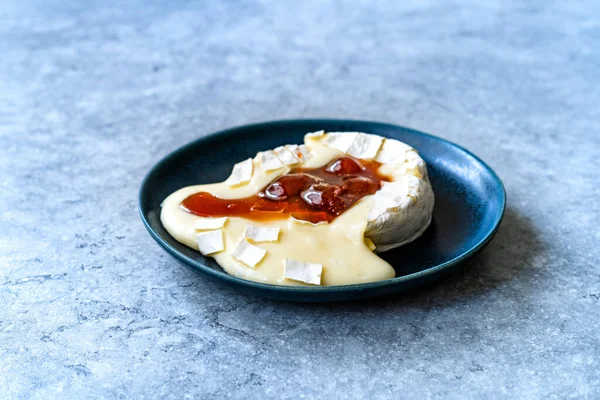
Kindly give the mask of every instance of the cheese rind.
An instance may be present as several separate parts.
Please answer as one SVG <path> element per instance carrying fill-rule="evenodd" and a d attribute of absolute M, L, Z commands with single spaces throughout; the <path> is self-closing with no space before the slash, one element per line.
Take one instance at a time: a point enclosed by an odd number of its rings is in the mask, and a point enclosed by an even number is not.
<path fill-rule="evenodd" d="M 232 253 L 233 258 L 254 269 L 262 260 L 265 256 L 267 252 L 266 250 L 259 247 L 255 246 L 250 243 L 243 237 Z"/>
<path fill-rule="evenodd" d="M 354 141 L 359 134 L 358 132 L 334 132 L 326 135 L 323 139 L 327 146 L 338 150 L 344 153 L 347 153 L 351 147 Z"/>
<path fill-rule="evenodd" d="M 225 244 L 223 238 L 223 234 L 221 230 L 215 230 L 213 231 L 202 232 L 196 234 L 196 240 L 199 251 L 204 255 L 211 255 L 223 251 L 225 248 Z"/>
<path fill-rule="evenodd" d="M 265 242 L 277 242 L 279 237 L 280 228 L 276 227 L 263 227 L 251 225 L 247 225 L 245 230 L 244 237 L 249 240 L 256 243 Z"/>
<path fill-rule="evenodd" d="M 281 168 L 285 166 L 277 156 L 274 151 L 266 151 L 258 153 L 260 162 L 261 169 L 267 172 L 276 170 Z"/>
<path fill-rule="evenodd" d="M 314 285 L 320 285 L 323 268 L 322 264 L 306 263 L 296 260 L 286 258 L 284 261 L 284 277 L 289 279 Z"/>
<path fill-rule="evenodd" d="M 230 186 L 235 186 L 247 183 L 252 179 L 253 169 L 253 159 L 249 158 L 245 160 L 234 165 L 232 172 L 226 182 Z"/>
<path fill-rule="evenodd" d="M 422 179 L 428 179 L 427 167 L 423 159 L 414 151 L 407 151 L 404 156 L 404 161 L 398 166 L 397 170 L 393 174 L 395 177 L 404 175 L 415 176 Z"/>
<path fill-rule="evenodd" d="M 404 143 L 397 140 L 393 139 L 386 138 L 383 143 L 375 159 L 379 163 L 384 164 L 394 162 L 399 162 L 404 160 L 405 154 L 407 152 L 414 149 L 408 145 Z"/>
<path fill-rule="evenodd" d="M 434 202 L 433 192 L 429 181 L 411 175 L 407 175 L 396 181 L 389 182 L 373 195 L 373 206 L 367 216 L 367 226 L 365 232 L 365 236 L 371 239 L 376 246 L 376 252 L 383 252 L 408 243 L 419 237 L 429 225 L 431 221 Z"/>
<path fill-rule="evenodd" d="M 291 166 L 299 163 L 300 161 L 299 157 L 293 152 L 289 149 L 285 147 L 282 146 L 277 148 L 274 151 L 277 156 L 279 159 L 284 165 Z"/>
<path fill-rule="evenodd" d="M 196 231 L 209 230 L 213 230 L 222 228 L 227 220 L 227 217 L 215 218 L 211 218 L 199 217 L 196 222 L 195 227 Z"/>
<path fill-rule="evenodd" d="M 300 157 L 302 161 L 303 162 L 307 161 L 311 156 L 309 148 L 305 145 L 303 144 L 298 146 L 297 145 L 297 150 L 300 154 Z M 297 151 L 296 154 L 298 155 Z"/>
<path fill-rule="evenodd" d="M 348 149 L 347 154 L 353 157 L 361 159 L 370 160 L 375 158 L 383 142 L 383 137 L 376 135 L 362 133 L 358 133 L 350 148 Z"/>

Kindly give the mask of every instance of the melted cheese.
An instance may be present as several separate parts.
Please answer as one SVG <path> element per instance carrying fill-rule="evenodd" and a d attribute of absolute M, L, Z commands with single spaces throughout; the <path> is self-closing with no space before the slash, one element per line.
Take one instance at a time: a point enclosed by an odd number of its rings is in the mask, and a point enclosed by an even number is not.
<path fill-rule="evenodd" d="M 332 222 L 315 225 L 293 219 L 269 221 L 254 221 L 238 217 L 228 217 L 226 225 L 222 228 L 225 250 L 211 255 L 227 273 L 240 278 L 265 283 L 285 285 L 307 285 L 296 280 L 285 278 L 285 259 L 291 259 L 304 263 L 322 265 L 321 285 L 344 285 L 378 281 L 393 278 L 395 273 L 393 268 L 373 252 L 373 242 L 378 246 L 377 241 L 371 236 L 372 241 L 364 237 L 368 224 L 371 232 L 378 221 L 369 220 L 369 215 L 382 207 L 381 215 L 393 208 L 401 208 L 400 201 L 391 201 L 391 208 L 386 208 L 384 202 L 377 202 L 377 194 L 364 197 Z M 266 171 L 260 167 L 262 159 L 260 155 L 253 159 L 253 175 L 247 184 L 231 187 L 226 182 L 186 187 L 170 195 L 162 204 L 161 221 L 169 233 L 178 241 L 197 250 L 196 224 L 199 217 L 184 211 L 179 205 L 189 195 L 199 192 L 207 192 L 224 199 L 236 199 L 248 197 L 257 193 L 273 180 L 289 171 L 290 167 L 284 164 L 276 170 Z M 244 237 L 248 226 L 259 226 L 279 229 L 279 241 L 256 243 L 257 247 L 266 250 L 266 254 L 253 269 L 233 257 L 233 252 Z M 350 147 L 347 138 L 333 136 L 336 146 L 330 147 L 332 140 L 322 140 L 329 136 L 319 133 L 305 136 L 306 146 L 303 153 L 307 150 L 309 155 L 301 165 L 305 168 L 318 168 L 345 154 L 339 147 Z M 402 180 L 404 175 L 398 177 L 397 172 L 401 166 L 385 164 L 379 170 L 393 180 Z M 419 174 L 420 165 L 414 168 L 404 168 L 401 172 L 421 181 Z M 426 225 L 417 227 L 420 233 L 425 229 Z M 406 207 L 412 204 L 407 196 Z"/>

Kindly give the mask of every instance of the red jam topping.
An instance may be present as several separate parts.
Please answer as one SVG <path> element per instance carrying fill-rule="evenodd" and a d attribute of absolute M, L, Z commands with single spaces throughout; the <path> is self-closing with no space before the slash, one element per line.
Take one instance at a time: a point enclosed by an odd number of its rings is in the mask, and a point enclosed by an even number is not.
<path fill-rule="evenodd" d="M 388 180 L 377 172 L 381 164 L 374 161 L 359 160 L 346 156 L 335 160 L 323 167 L 311 169 L 295 168 L 288 173 L 276 179 L 256 195 L 241 199 L 220 199 L 206 192 L 200 192 L 189 196 L 181 203 L 181 207 L 186 211 L 199 216 L 208 217 L 218 217 L 229 216 L 242 217 L 253 220 L 262 220 L 285 219 L 289 216 L 314 223 L 325 221 L 330 222 L 363 197 L 374 193 L 381 188 L 381 182 Z"/>

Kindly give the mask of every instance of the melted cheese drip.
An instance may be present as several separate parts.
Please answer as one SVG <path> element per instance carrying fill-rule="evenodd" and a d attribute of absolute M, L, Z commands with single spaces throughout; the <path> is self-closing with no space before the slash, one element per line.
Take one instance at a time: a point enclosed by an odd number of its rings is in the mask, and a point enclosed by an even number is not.
<path fill-rule="evenodd" d="M 395 274 L 394 269 L 386 262 L 376 255 L 365 243 L 364 234 L 367 223 L 367 215 L 372 206 L 372 195 L 363 198 L 329 224 L 314 225 L 289 219 L 262 222 L 236 217 L 229 217 L 223 229 L 225 244 L 225 251 L 212 255 L 227 273 L 243 279 L 272 284 L 304 286 L 305 284 L 284 278 L 284 259 L 289 258 L 308 263 L 323 264 L 322 286 L 354 284 L 378 281 L 393 278 Z M 195 228 L 196 221 L 199 217 L 182 210 L 180 204 L 189 195 L 199 192 L 207 192 L 224 199 L 238 199 L 254 195 L 279 176 L 286 174 L 291 169 L 287 166 L 275 171 L 264 172 L 255 159 L 252 180 L 248 184 L 233 188 L 224 183 L 191 186 L 179 190 L 168 197 L 162 204 L 161 222 L 170 234 L 178 241 L 194 249 L 198 248 L 196 241 Z M 279 242 L 255 244 L 268 251 L 265 257 L 253 270 L 235 259 L 230 255 L 243 235 L 247 225 L 279 227 L 281 231 Z M 307 140 L 312 156 L 301 166 L 305 168 L 317 168 L 325 165 L 333 159 L 345 155 L 340 151 L 329 148 L 315 141 Z"/>

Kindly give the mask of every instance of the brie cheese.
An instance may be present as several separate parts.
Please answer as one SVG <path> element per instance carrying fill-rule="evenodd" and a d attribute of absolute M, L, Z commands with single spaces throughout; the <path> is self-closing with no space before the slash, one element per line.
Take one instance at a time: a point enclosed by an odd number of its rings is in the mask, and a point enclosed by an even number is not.
<path fill-rule="evenodd" d="M 274 151 L 277 156 L 281 162 L 285 165 L 289 166 L 297 164 L 300 160 L 298 156 L 288 148 L 282 146 L 277 148 Z"/>
<path fill-rule="evenodd" d="M 248 266 L 252 268 L 256 267 L 266 255 L 267 251 L 251 244 L 244 238 L 243 238 L 232 252 L 232 256 L 239 261 Z"/>
<path fill-rule="evenodd" d="M 393 178 L 391 182 L 386 182 L 380 190 L 373 195 L 373 205 L 367 217 L 367 224 L 365 232 L 365 237 L 369 238 L 376 247 L 375 251 L 382 252 L 401 246 L 418 238 L 430 224 L 434 203 L 434 196 L 428 177 L 426 165 L 414 148 L 394 139 L 378 140 L 371 138 L 379 136 L 354 132 L 333 132 L 316 139 L 325 143 L 329 147 L 342 151 L 354 157 L 365 159 L 371 157 L 383 164 L 378 171 Z M 345 148 L 351 137 L 353 142 L 346 151 Z"/>
<path fill-rule="evenodd" d="M 404 155 L 404 161 L 399 165 L 397 169 L 393 174 L 393 176 L 398 176 L 409 175 L 416 176 L 423 179 L 428 177 L 426 165 L 422 158 L 414 151 L 407 151 Z"/>
<path fill-rule="evenodd" d="M 225 182 L 184 188 L 170 195 L 162 204 L 161 220 L 166 229 L 175 239 L 212 257 L 231 275 L 258 282 L 286 285 L 318 284 L 323 285 L 342 285 L 377 281 L 395 277 L 394 269 L 376 254 L 405 244 L 419 237 L 430 224 L 434 201 L 425 163 L 413 147 L 396 140 L 357 132 L 337 132 L 327 133 L 320 131 L 305 135 L 305 144 L 281 146 L 273 150 L 259 153 L 254 159 L 248 159 L 235 165 L 231 175 Z M 316 168 L 326 165 L 345 154 L 362 159 L 373 159 L 382 164 L 378 172 L 389 178 L 375 194 L 364 197 L 329 223 L 323 222 L 316 224 L 292 218 L 271 220 L 267 223 L 239 217 L 215 218 L 201 218 L 182 209 L 179 204 L 189 195 L 204 191 L 223 199 L 239 199 L 254 195 L 293 167 Z"/>
<path fill-rule="evenodd" d="M 344 153 L 347 153 L 353 144 L 355 139 L 360 134 L 357 132 L 333 132 L 328 134 L 324 136 L 324 140 L 326 144 L 330 147 L 338 150 Z"/>
<path fill-rule="evenodd" d="M 309 263 L 305 263 L 300 261 L 289 259 L 285 259 L 284 277 L 289 279 L 314 285 L 321 285 L 321 278 L 323 267 L 321 264 Z"/>
<path fill-rule="evenodd" d="M 296 151 L 297 149 L 296 153 L 303 162 L 307 161 L 310 157 L 310 152 L 307 146 L 303 144 L 304 145 L 301 145 L 297 146 Z"/>
<path fill-rule="evenodd" d="M 259 153 L 261 168 L 266 172 L 276 170 L 285 166 L 275 153 L 274 151 L 266 151 Z"/>
<path fill-rule="evenodd" d="M 347 152 L 350 156 L 361 159 L 370 160 L 375 158 L 381 146 L 384 139 L 383 137 L 375 135 L 362 133 L 358 133 L 355 138 L 351 146 Z"/>
<path fill-rule="evenodd" d="M 211 255 L 215 253 L 223 251 L 225 249 L 225 245 L 223 239 L 223 233 L 219 229 L 214 231 L 210 231 L 198 233 L 196 235 L 197 246 L 199 251 L 204 255 Z"/>
<path fill-rule="evenodd" d="M 384 164 L 396 162 L 404 160 L 405 154 L 407 152 L 410 150 L 414 150 L 413 148 L 399 141 L 392 139 L 385 139 L 383 144 L 380 149 L 375 159 L 378 162 Z"/>
<path fill-rule="evenodd" d="M 389 183 L 373 195 L 373 207 L 368 214 L 365 234 L 376 246 L 376 251 L 380 252 L 401 246 L 414 240 L 420 236 L 429 225 L 431 221 L 433 206 L 433 193 L 430 183 L 415 176 L 403 175 L 400 180 Z"/>
<path fill-rule="evenodd" d="M 230 186 L 235 186 L 247 183 L 251 180 L 253 172 L 253 160 L 250 158 L 245 160 L 234 165 L 232 172 L 230 176 L 225 182 Z"/>
<path fill-rule="evenodd" d="M 252 225 L 248 225 L 245 231 L 244 236 L 249 240 L 256 243 L 265 242 L 277 242 L 279 237 L 280 228 L 276 227 L 263 227 Z"/>

